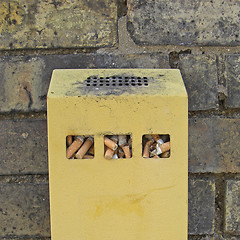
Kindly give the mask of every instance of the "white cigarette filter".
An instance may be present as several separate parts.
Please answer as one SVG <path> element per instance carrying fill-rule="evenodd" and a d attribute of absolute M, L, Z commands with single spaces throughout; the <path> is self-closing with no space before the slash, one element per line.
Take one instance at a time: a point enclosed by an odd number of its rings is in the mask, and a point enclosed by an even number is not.
<path fill-rule="evenodd" d="M 121 147 L 127 143 L 127 136 L 125 135 L 119 135 L 118 139 L 119 137 L 119 146 L 121 146 Z"/>
<path fill-rule="evenodd" d="M 118 155 L 116 154 L 115 153 L 112 157 L 112 159 L 118 159 Z"/>
<path fill-rule="evenodd" d="M 110 138 L 113 142 L 118 143 L 118 136 L 116 135 L 112 135 Z"/>
<path fill-rule="evenodd" d="M 165 153 L 165 152 L 170 150 L 170 142 L 165 142 L 167 143 L 159 144 L 159 142 L 156 146 L 156 149 L 151 152 L 150 155 L 150 156 L 159 155 L 163 153 Z"/>

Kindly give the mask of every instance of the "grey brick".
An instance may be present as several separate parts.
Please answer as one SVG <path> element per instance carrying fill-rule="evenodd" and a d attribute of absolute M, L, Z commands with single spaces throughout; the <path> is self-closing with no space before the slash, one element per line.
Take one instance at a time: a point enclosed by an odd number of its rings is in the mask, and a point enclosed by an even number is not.
<path fill-rule="evenodd" d="M 42 96 L 46 93 L 43 90 L 45 86 L 45 83 L 43 79 L 43 74 L 45 66 L 43 59 L 36 57 L 12 57 L 10 58 L 4 58 L 0 60 L 0 68 L 2 76 L 0 80 L 1 87 L 0 106 L 0 111 L 3 112 L 14 110 L 23 110 L 28 111 L 41 109 L 43 106 Z"/>
<path fill-rule="evenodd" d="M 239 18 L 238 14 L 240 10 L 240 6 L 238 1 L 225 1 L 219 0 L 211 1 L 173 0 L 175 1 L 141 0 L 128 0 L 128 30 L 137 44 L 151 44 L 155 45 L 159 44 L 186 45 L 239 45 L 240 39 L 239 31 L 240 29 L 238 22 Z"/>
<path fill-rule="evenodd" d="M 227 180 L 226 183 L 226 191 L 225 210 L 225 231 L 234 235 L 240 235 L 240 180 Z"/>
<path fill-rule="evenodd" d="M 208 172 L 217 173 L 225 172 L 226 173 L 240 173 L 240 143 L 239 139 L 240 131 L 240 119 L 236 119 L 220 118 L 216 118 L 193 118 L 189 119 L 189 171 L 195 173 L 201 172 L 202 173 Z"/>
<path fill-rule="evenodd" d="M 225 59 L 226 63 L 226 73 L 228 92 L 228 96 L 226 101 L 226 105 L 231 108 L 240 108 L 240 56 L 239 54 L 235 54 L 233 55 L 227 55 Z"/>
<path fill-rule="evenodd" d="M 13 238 L 6 237 L 8 238 L 1 238 L 1 240 L 51 240 L 51 238 L 46 237 L 48 238 L 43 237 L 42 239 L 42 237 L 38 238 L 39 237 L 33 238 L 35 237 L 31 238 L 33 237 L 23 237 L 25 238 L 19 237 L 21 238 L 17 237 L 11 237 Z"/>
<path fill-rule="evenodd" d="M 240 238 L 238 237 L 223 237 L 222 235 L 214 233 L 214 235 L 200 236 L 194 236 L 189 235 L 188 240 L 240 240 Z"/>
<path fill-rule="evenodd" d="M 180 54 L 179 59 L 179 65 L 183 78 L 188 93 L 189 103 L 189 110 L 202 110 L 213 109 L 218 107 L 218 86 L 216 60 L 216 56 L 212 55 L 184 55 Z"/>
<path fill-rule="evenodd" d="M 49 237 L 50 235 L 49 203 L 48 190 L 48 184 L 0 184 L 0 220 L 1 224 L 0 231 L 0 237 L 12 237 L 16 236 L 18 237 L 23 236 L 35 237 L 33 236 L 42 237 Z"/>
<path fill-rule="evenodd" d="M 190 235 L 195 235 L 210 234 L 214 233 L 214 229 L 215 207 L 215 181 L 210 179 L 191 179 L 190 177 L 189 182 L 189 214 L 188 212 L 189 222 L 188 231 Z"/>
<path fill-rule="evenodd" d="M 39 0 L 31 1 L 14 0 L 16 1 L 2 0 L 0 3 L 0 49 L 44 48 L 57 48 L 62 47 L 66 48 L 81 47 L 90 47 L 111 46 L 115 44 L 117 39 L 117 4 L 115 0 L 95 0 L 94 2 L 85 0 L 71 1 L 60 0 L 56 1 L 43 1 Z"/>
<path fill-rule="evenodd" d="M 21 174 L 33 174 L 46 173 L 48 172 L 47 161 L 47 137 L 46 120 L 31 120 L 21 120 L 17 121 L 9 120 L 0 120 L 0 153 L 1 151 L 0 160 L 0 175 Z"/>
<path fill-rule="evenodd" d="M 46 110 L 46 96 L 51 76 L 53 69 L 96 68 L 169 68 L 168 60 L 168 56 L 163 54 L 140 54 L 118 55 L 96 54 L 80 54 L 76 55 L 51 55 L 35 57 L 8 57 L 0 59 L 0 70 L 2 74 L 0 81 L 2 88 L 0 88 L 0 112 L 19 111 L 23 111 L 25 112 Z"/>

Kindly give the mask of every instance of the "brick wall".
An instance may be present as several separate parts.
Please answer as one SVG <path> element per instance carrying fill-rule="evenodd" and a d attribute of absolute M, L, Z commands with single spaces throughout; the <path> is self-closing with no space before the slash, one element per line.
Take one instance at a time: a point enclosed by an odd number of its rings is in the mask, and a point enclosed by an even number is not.
<path fill-rule="evenodd" d="M 43 240 L 50 239 L 47 154 L 46 96 L 52 70 L 58 68 L 180 68 L 189 96 L 189 240 L 240 240 L 240 76 L 240 31 L 239 18 L 240 4 L 238 0 L 226 1 L 214 0 L 210 1 L 176 0 L 171 1 L 161 0 L 57 0 L 36 1 L 18 0 L 1 0 L 0 6 L 0 165 L 0 239 L 36 239 Z"/>

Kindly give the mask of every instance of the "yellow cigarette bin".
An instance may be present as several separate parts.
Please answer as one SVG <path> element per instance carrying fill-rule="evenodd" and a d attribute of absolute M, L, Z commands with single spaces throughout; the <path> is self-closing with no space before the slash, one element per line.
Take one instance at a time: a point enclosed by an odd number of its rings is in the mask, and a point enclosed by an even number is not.
<path fill-rule="evenodd" d="M 165 70 L 155 69 L 86 69 L 64 70 L 60 69 L 53 72 L 48 94 L 48 121 L 49 167 L 51 228 L 51 240 L 187 240 L 187 230 L 188 154 L 188 117 L 187 94 L 179 70 L 169 69 Z"/>

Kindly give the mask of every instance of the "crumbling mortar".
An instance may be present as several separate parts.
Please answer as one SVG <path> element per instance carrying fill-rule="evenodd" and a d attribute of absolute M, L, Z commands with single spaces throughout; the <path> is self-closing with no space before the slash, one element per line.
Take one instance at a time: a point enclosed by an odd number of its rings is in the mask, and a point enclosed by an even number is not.
<path fill-rule="evenodd" d="M 47 118 L 47 114 L 46 111 L 35 112 L 33 111 L 29 112 L 25 112 L 11 111 L 13 112 L 0 113 L 0 120 L 13 120 L 30 119 L 40 119 L 45 120 Z"/>
<path fill-rule="evenodd" d="M 188 113 L 188 117 L 194 117 L 201 118 L 212 117 L 229 118 L 239 118 L 240 116 L 240 109 L 216 109 L 212 110 L 207 110 L 189 111 Z"/>
<path fill-rule="evenodd" d="M 229 238 L 230 239 L 233 237 L 239 237 L 240 235 L 234 235 L 234 236 L 224 231 L 225 221 L 225 207 L 226 185 L 226 180 L 240 180 L 240 173 L 189 173 L 189 177 L 192 179 L 202 179 L 207 180 L 214 179 L 215 181 L 215 227 L 214 234 L 212 235 L 189 235 L 190 237 L 189 239 L 195 240 L 199 239 L 204 239 L 207 237 L 220 240 L 221 239 L 225 239 Z"/>
<path fill-rule="evenodd" d="M 178 52 L 174 51 L 169 53 L 169 63 L 170 67 L 174 69 L 178 69 L 179 67 L 179 55 L 182 54 L 191 54 L 191 50 L 189 49 L 184 49 L 186 50 L 181 50 Z"/>
<path fill-rule="evenodd" d="M 16 235 L 14 236 L 7 236 L 0 239 L 3 240 L 20 240 L 18 239 L 25 240 L 51 240 L 51 238 L 50 237 L 46 237 L 32 236 L 26 235 L 20 236 L 16 236 Z"/>
<path fill-rule="evenodd" d="M 206 236 L 207 237 L 212 237 L 214 235 L 208 235 L 202 234 L 204 235 L 188 235 L 188 240 L 207 240 Z M 209 238 L 209 240 L 211 239 L 211 240 L 213 239 Z"/>
<path fill-rule="evenodd" d="M 220 111 L 224 111 L 226 108 L 226 107 L 227 89 L 225 76 L 224 75 L 225 69 L 224 58 L 222 54 L 216 56 L 217 71 L 218 89 L 218 93 L 219 109 Z"/>
<path fill-rule="evenodd" d="M 66 55 L 84 53 L 95 53 L 97 52 L 99 48 L 58 48 L 56 49 L 23 49 L 5 50 L 0 50 L 0 57 L 17 56 L 32 56 L 51 55 Z"/>
<path fill-rule="evenodd" d="M 48 184 L 48 175 L 46 174 L 24 174 L 22 175 L 1 175 L 0 178 L 0 184 L 10 184 L 15 183 L 20 184 L 29 183 L 36 184 L 43 183 Z"/>
<path fill-rule="evenodd" d="M 224 174 L 215 174 L 215 234 L 217 233 L 221 235 L 225 234 L 224 233 L 224 217 L 225 191 L 225 179 Z"/>
<path fill-rule="evenodd" d="M 117 10 L 118 14 L 118 18 L 120 18 L 127 15 L 127 0 L 117 0 L 117 4 L 118 12 Z"/>

